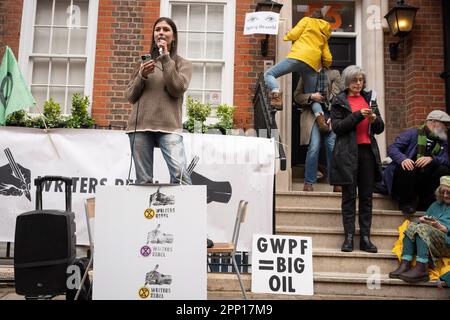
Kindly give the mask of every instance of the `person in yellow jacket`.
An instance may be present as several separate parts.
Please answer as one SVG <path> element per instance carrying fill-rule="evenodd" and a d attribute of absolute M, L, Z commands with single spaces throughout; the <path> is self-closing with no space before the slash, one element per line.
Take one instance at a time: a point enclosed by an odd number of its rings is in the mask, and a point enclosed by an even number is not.
<path fill-rule="evenodd" d="M 304 87 L 304 93 L 311 93 L 315 92 L 318 73 L 322 67 L 330 68 L 332 61 L 332 56 L 328 44 L 328 40 L 331 34 L 331 28 L 329 23 L 323 19 L 320 9 L 316 9 L 309 17 L 305 17 L 300 20 L 294 28 L 285 35 L 284 40 L 293 42 L 290 52 L 287 57 L 266 71 L 264 75 L 265 82 L 270 91 L 270 102 L 272 106 L 276 108 L 282 106 L 281 95 L 276 78 L 292 72 L 298 72 L 302 79 Z"/>

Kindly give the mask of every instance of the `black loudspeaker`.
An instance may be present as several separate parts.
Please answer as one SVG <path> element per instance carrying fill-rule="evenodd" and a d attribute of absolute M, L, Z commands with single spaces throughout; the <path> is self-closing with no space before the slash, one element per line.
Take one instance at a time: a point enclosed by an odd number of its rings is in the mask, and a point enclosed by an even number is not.
<path fill-rule="evenodd" d="M 51 296 L 65 294 L 67 289 L 66 281 L 67 277 L 67 267 L 73 264 L 76 254 L 75 215 L 71 210 L 71 188 L 72 182 L 70 178 L 46 176 L 35 180 L 36 190 L 36 210 L 24 213 L 18 216 L 16 220 L 14 261 L 15 281 L 16 293 L 30 297 Z M 66 185 L 66 210 L 42 210 L 42 184 L 46 181 L 64 181 Z"/>

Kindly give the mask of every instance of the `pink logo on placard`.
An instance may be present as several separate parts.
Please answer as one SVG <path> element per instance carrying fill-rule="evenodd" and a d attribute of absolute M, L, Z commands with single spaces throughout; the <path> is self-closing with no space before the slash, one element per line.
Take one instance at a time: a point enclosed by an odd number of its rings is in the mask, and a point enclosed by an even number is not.
<path fill-rule="evenodd" d="M 143 246 L 140 250 L 141 255 L 145 257 L 148 257 L 151 253 L 151 248 L 148 246 Z"/>

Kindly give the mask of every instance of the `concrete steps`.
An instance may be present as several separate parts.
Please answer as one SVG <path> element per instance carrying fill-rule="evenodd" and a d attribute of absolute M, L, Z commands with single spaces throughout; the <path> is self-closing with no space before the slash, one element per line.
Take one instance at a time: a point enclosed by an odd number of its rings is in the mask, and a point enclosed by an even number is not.
<path fill-rule="evenodd" d="M 276 233 L 282 235 L 305 236 L 312 237 L 313 245 L 314 248 L 318 248 L 339 249 L 344 239 L 343 234 L 344 233 L 342 228 L 329 228 L 313 227 L 283 226 L 276 226 Z M 371 240 L 378 248 L 390 248 L 398 237 L 398 233 L 396 230 L 388 229 L 372 229 Z M 357 228 L 355 240 L 355 248 L 359 248 L 359 230 Z"/>
<path fill-rule="evenodd" d="M 276 206 L 279 206 L 293 208 L 301 208 L 305 207 L 314 208 L 329 208 L 340 209 L 341 205 L 341 193 L 327 192 L 316 192 L 294 191 L 287 192 L 276 192 Z M 397 204 L 387 197 L 379 194 L 374 194 L 373 201 L 374 208 L 381 210 L 397 210 L 398 208 Z"/>
<path fill-rule="evenodd" d="M 375 278 L 369 278 L 368 274 L 333 272 L 314 272 L 314 296 L 287 295 L 281 294 L 256 294 L 250 292 L 251 278 L 251 274 L 243 274 L 242 277 L 247 293 L 248 299 L 285 299 L 308 300 L 362 300 L 360 299 L 369 300 L 424 299 L 437 300 L 444 299 L 450 299 L 450 290 L 446 289 L 440 289 L 436 283 L 430 283 L 418 285 L 412 285 L 396 279 L 389 279 L 386 274 L 382 274 Z M 235 274 L 215 273 L 208 273 L 208 299 L 242 299 L 242 294 Z"/>
<path fill-rule="evenodd" d="M 281 206 L 281 204 L 277 203 L 276 212 L 276 222 L 277 226 L 290 226 L 333 227 L 342 227 L 342 216 L 340 206 L 331 208 L 306 206 L 302 207 L 289 207 Z M 397 230 L 398 226 L 402 224 L 404 220 L 403 214 L 397 210 L 385 210 L 373 209 L 372 229 L 392 229 Z M 420 216 L 424 214 L 424 212 L 417 212 L 415 216 Z M 358 212 L 355 220 L 358 221 Z"/>

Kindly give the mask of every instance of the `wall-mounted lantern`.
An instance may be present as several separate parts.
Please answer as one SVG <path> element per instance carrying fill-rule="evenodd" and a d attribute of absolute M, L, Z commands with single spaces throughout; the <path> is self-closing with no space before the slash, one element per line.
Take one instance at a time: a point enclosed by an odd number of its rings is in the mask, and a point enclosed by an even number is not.
<path fill-rule="evenodd" d="M 391 34 L 394 36 L 400 37 L 400 40 L 396 43 L 389 43 L 390 60 L 396 60 L 398 55 L 398 46 L 400 43 L 412 29 L 414 24 L 416 13 L 419 8 L 410 6 L 405 4 L 403 0 L 399 0 L 395 6 L 389 10 L 389 11 L 384 17 L 387 21 Z"/>
<path fill-rule="evenodd" d="M 284 6 L 281 4 L 273 1 L 267 0 L 266 1 L 258 2 L 256 7 L 255 12 L 262 11 L 267 11 L 276 13 L 280 13 L 281 9 Z M 265 57 L 268 53 L 268 46 L 269 34 L 266 34 L 265 39 L 261 39 L 261 55 Z"/>

